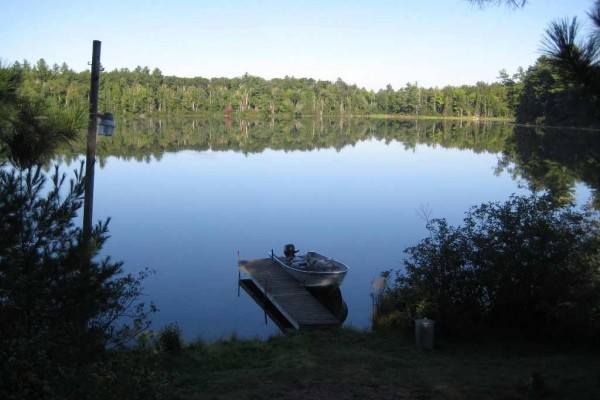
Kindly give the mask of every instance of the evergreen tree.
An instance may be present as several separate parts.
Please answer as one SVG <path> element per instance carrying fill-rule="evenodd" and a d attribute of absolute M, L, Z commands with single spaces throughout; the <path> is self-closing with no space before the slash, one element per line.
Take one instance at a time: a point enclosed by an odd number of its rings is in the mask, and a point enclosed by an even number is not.
<path fill-rule="evenodd" d="M 83 164 L 67 184 L 67 177 L 56 168 L 50 179 L 50 185 L 41 165 L 49 159 L 60 144 L 76 136 L 83 121 L 72 114 L 54 114 L 38 101 L 33 101 L 19 94 L 19 75 L 12 69 L 0 67 L 0 137 L 5 155 L 10 160 L 10 165 L 3 164 L 0 169 L 0 357 L 3 361 L 0 367 L 0 398 L 61 398 L 67 391 L 78 387 L 77 381 L 88 368 L 96 363 L 108 347 L 124 345 L 149 325 L 147 317 L 154 307 L 135 302 L 141 293 L 140 283 L 146 272 L 139 277 L 122 274 L 122 263 L 114 263 L 108 258 L 97 260 L 98 253 L 108 238 L 108 220 L 94 226 L 90 241 L 83 242 L 81 229 L 74 222 L 82 205 L 84 194 Z M 73 386 L 64 385 L 71 378 Z"/>

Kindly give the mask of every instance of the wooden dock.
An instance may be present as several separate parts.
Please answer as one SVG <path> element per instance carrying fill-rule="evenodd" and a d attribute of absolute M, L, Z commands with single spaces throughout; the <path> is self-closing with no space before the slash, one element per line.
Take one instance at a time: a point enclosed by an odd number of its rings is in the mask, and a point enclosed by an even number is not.
<path fill-rule="evenodd" d="M 337 327 L 341 325 L 340 321 L 324 306 L 303 286 L 280 267 L 270 258 L 265 259 L 243 260 L 238 263 L 240 273 L 240 284 L 266 311 L 280 328 L 291 327 L 299 330 Z M 277 321 L 282 316 L 285 321 Z"/>

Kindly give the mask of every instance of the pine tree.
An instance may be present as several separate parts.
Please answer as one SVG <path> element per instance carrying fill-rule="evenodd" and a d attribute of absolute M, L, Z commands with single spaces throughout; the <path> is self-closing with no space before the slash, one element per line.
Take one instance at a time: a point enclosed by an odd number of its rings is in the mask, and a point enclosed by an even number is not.
<path fill-rule="evenodd" d="M 11 70 L 0 67 L 0 137 L 4 154 L 10 161 L 0 166 L 0 360 L 0 398 L 51 398 L 63 389 L 65 379 L 75 379 L 89 366 L 94 364 L 107 348 L 124 345 L 149 326 L 148 317 L 155 307 L 136 302 L 141 293 L 141 280 L 148 274 L 145 270 L 140 276 L 122 275 L 122 263 L 105 258 L 98 261 L 98 254 L 108 238 L 108 220 L 98 223 L 92 231 L 91 240 L 84 243 L 81 228 L 74 223 L 83 202 L 84 186 L 83 163 L 70 180 L 56 167 L 49 178 L 42 167 L 62 143 L 77 135 L 81 119 L 55 114 L 40 104 L 18 94 L 19 77 Z"/>

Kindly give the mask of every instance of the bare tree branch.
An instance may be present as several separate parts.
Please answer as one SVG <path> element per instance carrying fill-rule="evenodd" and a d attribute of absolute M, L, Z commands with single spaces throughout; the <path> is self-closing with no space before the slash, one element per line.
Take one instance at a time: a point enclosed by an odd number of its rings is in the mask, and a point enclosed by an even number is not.
<path fill-rule="evenodd" d="M 507 7 L 511 9 L 522 8 L 529 0 L 468 0 L 472 3 L 477 5 L 481 8 L 483 8 L 490 5 L 494 6 L 498 6 L 503 4 Z"/>

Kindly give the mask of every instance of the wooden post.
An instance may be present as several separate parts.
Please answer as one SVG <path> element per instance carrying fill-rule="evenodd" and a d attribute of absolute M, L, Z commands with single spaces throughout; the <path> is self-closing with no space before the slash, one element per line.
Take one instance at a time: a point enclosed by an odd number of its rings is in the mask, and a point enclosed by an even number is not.
<path fill-rule="evenodd" d="M 85 186 L 83 228 L 83 239 L 87 244 L 91 238 L 93 207 L 94 175 L 96 144 L 97 126 L 99 87 L 101 42 L 97 40 L 93 40 L 93 48 L 91 72 L 90 101 L 88 131 L 87 140 L 86 163 Z"/>
<path fill-rule="evenodd" d="M 263 305 L 264 313 L 264 317 L 265 325 L 269 324 L 268 323 L 267 314 L 267 296 L 268 284 L 268 280 L 265 280 L 264 288 Z"/>

